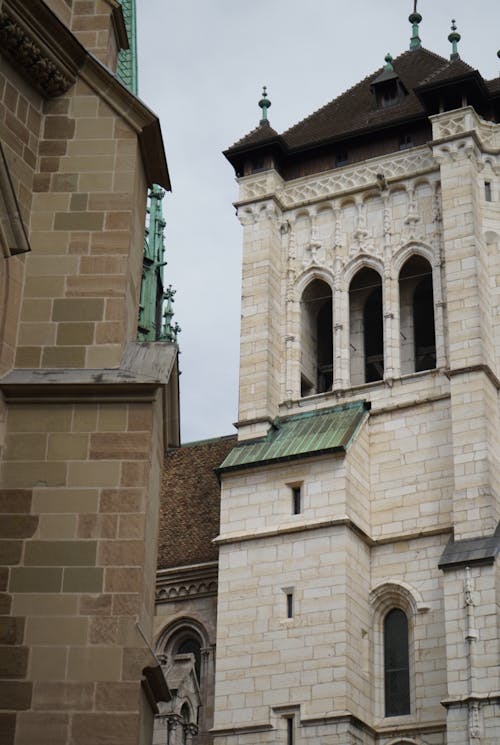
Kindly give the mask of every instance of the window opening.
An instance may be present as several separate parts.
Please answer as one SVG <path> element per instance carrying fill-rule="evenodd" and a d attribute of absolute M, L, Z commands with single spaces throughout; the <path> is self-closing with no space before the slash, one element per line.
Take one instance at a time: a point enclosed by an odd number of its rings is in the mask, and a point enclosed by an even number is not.
<path fill-rule="evenodd" d="M 396 81 L 394 81 L 385 87 L 380 98 L 380 103 L 382 108 L 392 106 L 396 104 L 398 99 L 398 91 Z"/>
<path fill-rule="evenodd" d="M 287 592 L 286 595 L 286 606 L 287 618 L 289 619 L 293 618 L 293 610 L 294 612 L 293 603 L 293 593 L 291 592 Z"/>
<path fill-rule="evenodd" d="M 301 486 L 295 486 L 291 487 L 292 491 L 292 513 L 295 515 L 300 514 L 302 510 L 301 499 Z"/>
<path fill-rule="evenodd" d="M 405 264 L 401 270 L 399 279 L 400 303 L 401 373 L 407 374 L 436 368 L 436 352 L 434 306 L 432 276 L 432 270 L 430 264 L 423 258 L 419 256 L 412 256 Z"/>
<path fill-rule="evenodd" d="M 484 184 L 485 192 L 485 200 L 489 202 L 493 201 L 492 200 L 492 195 L 491 182 L 487 181 L 486 180 Z"/>
<path fill-rule="evenodd" d="M 409 651 L 408 638 L 408 623 L 406 615 L 402 610 L 395 608 L 388 613 L 384 620 L 384 674 L 385 696 L 385 717 L 405 715 L 410 713 Z"/>
<path fill-rule="evenodd" d="M 380 276 L 374 269 L 363 268 L 356 274 L 351 283 L 349 291 L 350 321 L 351 383 L 353 385 L 381 380 L 384 374 L 384 351 L 382 297 L 382 284 Z"/>
<path fill-rule="evenodd" d="M 176 654 L 186 654 L 191 653 L 194 655 L 195 663 L 195 671 L 198 682 L 200 681 L 201 665 L 201 645 L 199 641 L 192 637 L 185 637 L 181 641 L 176 649 Z"/>
<path fill-rule="evenodd" d="M 347 150 L 341 150 L 336 153 L 335 164 L 336 167 L 340 167 L 348 164 L 348 155 Z"/>
<path fill-rule="evenodd" d="M 252 173 L 257 173 L 266 170 L 266 164 L 264 159 L 263 158 L 259 158 L 254 160 L 251 167 Z"/>
<path fill-rule="evenodd" d="M 302 295 L 301 308 L 301 395 L 305 396 L 330 390 L 333 383 L 333 333 L 332 312 L 333 308 L 331 288 L 324 282 L 316 279 L 309 284 Z"/>
<path fill-rule="evenodd" d="M 286 716 L 287 734 L 287 745 L 294 745 L 294 717 L 292 716 L 288 716 L 287 718 Z"/>
<path fill-rule="evenodd" d="M 399 150 L 403 150 L 408 149 L 413 147 L 413 142 L 412 135 L 410 134 L 406 134 L 401 137 L 399 143 Z"/>

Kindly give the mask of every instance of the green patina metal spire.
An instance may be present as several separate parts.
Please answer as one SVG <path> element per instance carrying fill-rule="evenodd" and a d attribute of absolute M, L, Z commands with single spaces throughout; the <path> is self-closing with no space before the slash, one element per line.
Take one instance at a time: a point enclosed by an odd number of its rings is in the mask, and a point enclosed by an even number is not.
<path fill-rule="evenodd" d="M 258 104 L 262 111 L 261 119 L 259 124 L 265 124 L 268 120 L 267 113 L 267 109 L 271 106 L 271 102 L 267 96 L 267 90 L 266 86 L 263 87 L 262 98 Z"/>
<path fill-rule="evenodd" d="M 414 9 L 413 13 L 409 15 L 409 20 L 412 25 L 412 35 L 410 41 L 410 50 L 421 48 L 421 40 L 419 34 L 419 25 L 422 21 L 422 17 L 417 11 L 417 0 L 414 0 Z"/>
<path fill-rule="evenodd" d="M 173 290 L 164 291 L 163 270 L 166 263 L 164 259 L 164 236 L 165 220 L 163 216 L 162 202 L 165 192 L 155 184 L 148 194 L 148 205 L 147 209 L 148 219 L 145 232 L 143 263 L 138 324 L 138 341 L 155 341 L 162 340 L 175 342 L 180 329 L 177 324 L 172 325 L 173 310 L 172 305 Z M 136 22 L 136 0 L 120 0 L 129 42 L 129 50 L 120 50 L 118 57 L 116 76 L 136 96 L 138 92 L 137 33 Z M 163 311 L 166 300 L 165 318 L 169 322 L 164 324 Z"/>
<path fill-rule="evenodd" d="M 135 0 L 119 0 L 122 6 L 123 14 L 129 42 L 129 50 L 119 50 L 117 65 L 117 78 L 137 96 L 138 90 L 137 44 L 136 21 L 136 7 Z"/>
<path fill-rule="evenodd" d="M 141 297 L 139 309 L 138 336 L 140 341 L 154 341 L 159 339 L 161 335 L 162 313 L 164 294 L 163 287 L 164 247 L 164 233 L 165 221 L 163 217 L 162 202 L 165 192 L 159 187 L 155 185 L 148 195 L 148 214 L 149 218 L 146 229 L 144 245 L 143 266 L 141 288 Z"/>
<path fill-rule="evenodd" d="M 452 19 L 451 32 L 448 37 L 448 39 L 452 45 L 452 52 L 450 56 L 450 61 L 456 60 L 461 58 L 458 52 L 458 43 L 461 39 L 461 35 L 457 32 L 457 28 L 455 19 Z"/>
<path fill-rule="evenodd" d="M 181 330 L 180 326 L 176 323 L 172 325 L 172 319 L 174 314 L 173 307 L 173 299 L 176 292 L 170 284 L 165 293 L 166 304 L 163 316 L 163 324 L 161 336 L 161 340 L 172 342 L 176 343 L 178 334 Z"/>

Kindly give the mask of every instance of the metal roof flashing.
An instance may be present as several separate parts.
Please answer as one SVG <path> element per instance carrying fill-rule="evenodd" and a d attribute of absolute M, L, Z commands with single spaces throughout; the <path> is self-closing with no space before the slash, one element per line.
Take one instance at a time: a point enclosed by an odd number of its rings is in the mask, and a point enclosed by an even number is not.
<path fill-rule="evenodd" d="M 295 460 L 302 458 L 317 457 L 337 452 L 345 453 L 356 437 L 362 424 L 366 418 L 370 405 L 368 401 L 359 401 L 326 409 L 303 412 L 286 417 L 277 418 L 266 436 L 255 440 L 242 442 L 232 449 L 216 472 L 219 475 L 245 468 L 256 468 L 271 464 Z"/>

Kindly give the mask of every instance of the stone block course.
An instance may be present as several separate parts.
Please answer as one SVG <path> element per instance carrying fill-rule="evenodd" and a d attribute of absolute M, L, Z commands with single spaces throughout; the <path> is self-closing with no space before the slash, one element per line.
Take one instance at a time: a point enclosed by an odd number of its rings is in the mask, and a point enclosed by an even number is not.
<path fill-rule="evenodd" d="M 22 711 L 30 708 L 32 695 L 32 685 L 30 682 L 13 680 L 0 680 L 0 699 L 5 710 L 16 711 Z"/>
<path fill-rule="evenodd" d="M 99 568 L 82 568 L 64 568 L 64 574 L 62 591 L 70 593 L 100 593 L 103 588 L 103 571 Z"/>
<path fill-rule="evenodd" d="M 33 540 L 26 545 L 24 561 L 27 566 L 94 566 L 96 561 L 97 543 L 93 541 L 37 541 Z"/>

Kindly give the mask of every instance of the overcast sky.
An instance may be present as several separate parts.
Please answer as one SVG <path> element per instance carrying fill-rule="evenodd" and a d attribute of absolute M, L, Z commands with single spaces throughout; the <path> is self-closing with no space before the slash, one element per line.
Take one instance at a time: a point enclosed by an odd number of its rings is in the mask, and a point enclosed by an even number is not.
<path fill-rule="evenodd" d="M 408 48 L 411 28 L 407 18 L 413 7 L 413 0 L 188 0 L 137 0 L 139 61 L 139 96 L 160 116 L 173 190 L 165 199 L 166 214 L 167 282 L 176 287 L 175 318 L 180 323 L 181 415 L 183 442 L 232 433 L 237 411 L 240 297 L 241 231 L 232 203 L 238 196 L 232 168 L 220 153 L 257 125 L 261 114 L 257 105 L 263 85 L 267 85 L 272 105 L 268 115 L 273 128 L 282 132 L 384 64 L 387 51 L 395 57 Z M 419 31 L 424 46 L 448 58 L 451 47 L 447 39 L 453 17 L 463 38 L 459 45 L 460 56 L 489 79 L 499 74 L 500 2 L 496 0 L 419 0 L 418 9 L 424 18 Z"/>

